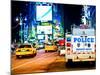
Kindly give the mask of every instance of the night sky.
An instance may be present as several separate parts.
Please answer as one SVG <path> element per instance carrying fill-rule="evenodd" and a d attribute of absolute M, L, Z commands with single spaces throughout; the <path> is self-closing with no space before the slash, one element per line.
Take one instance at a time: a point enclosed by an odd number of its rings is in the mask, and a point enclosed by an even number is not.
<path fill-rule="evenodd" d="M 81 21 L 82 6 L 80 5 L 74 5 L 62 4 L 58 4 L 58 9 L 60 5 L 60 7 L 63 9 L 62 13 L 63 11 L 64 25 L 64 30 L 65 32 L 67 28 L 70 32 L 70 26 L 73 24 L 79 25 Z M 11 4 L 11 29 L 12 39 L 16 37 L 18 37 L 19 26 L 16 27 L 17 23 L 18 24 L 15 20 L 17 15 L 18 17 L 20 12 L 21 13 L 24 15 L 28 15 L 29 13 L 29 8 L 30 10 L 29 5 L 30 2 L 26 2 L 16 1 L 12 1 Z"/>
<path fill-rule="evenodd" d="M 79 25 L 81 22 L 81 18 L 82 14 L 81 16 L 82 10 L 82 6 L 80 5 L 63 5 L 64 15 L 64 25 L 65 31 L 67 28 L 69 32 L 70 31 L 71 25 L 74 24 Z"/>
<path fill-rule="evenodd" d="M 16 23 L 16 17 L 19 17 L 19 14 L 22 13 L 24 17 L 25 14 L 25 17 L 28 13 L 29 15 L 29 2 L 17 1 L 11 1 L 11 34 L 12 42 L 14 38 L 20 39 L 19 38 L 19 32 L 20 26 L 19 26 L 17 21 Z"/>

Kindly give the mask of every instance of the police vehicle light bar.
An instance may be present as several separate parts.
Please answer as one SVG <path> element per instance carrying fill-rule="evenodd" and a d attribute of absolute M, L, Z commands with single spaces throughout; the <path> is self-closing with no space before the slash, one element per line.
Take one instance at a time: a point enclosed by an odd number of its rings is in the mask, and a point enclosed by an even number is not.
<path fill-rule="evenodd" d="M 67 47 L 71 47 L 71 43 L 67 43 Z"/>

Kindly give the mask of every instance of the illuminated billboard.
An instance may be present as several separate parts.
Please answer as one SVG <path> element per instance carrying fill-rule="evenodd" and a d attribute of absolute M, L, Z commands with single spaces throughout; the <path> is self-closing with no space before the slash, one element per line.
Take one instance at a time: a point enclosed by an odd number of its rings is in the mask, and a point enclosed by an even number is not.
<path fill-rule="evenodd" d="M 37 35 L 38 37 L 38 39 L 44 39 L 45 36 L 43 35 Z"/>
<path fill-rule="evenodd" d="M 39 21 L 51 21 L 52 19 L 52 6 L 36 6 L 36 20 Z"/>
<path fill-rule="evenodd" d="M 37 34 L 52 34 L 52 26 L 37 26 Z"/>

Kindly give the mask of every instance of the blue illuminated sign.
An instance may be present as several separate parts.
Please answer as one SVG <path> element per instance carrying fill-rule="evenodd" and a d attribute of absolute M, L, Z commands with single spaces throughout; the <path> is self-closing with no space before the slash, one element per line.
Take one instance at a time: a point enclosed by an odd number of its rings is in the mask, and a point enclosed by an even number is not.
<path fill-rule="evenodd" d="M 95 38 L 74 38 L 74 42 L 95 42 Z"/>
<path fill-rule="evenodd" d="M 76 50 L 92 50 L 92 48 L 76 48 Z"/>
<path fill-rule="evenodd" d="M 71 37 L 68 37 L 67 40 L 67 42 L 70 42 L 71 41 Z"/>

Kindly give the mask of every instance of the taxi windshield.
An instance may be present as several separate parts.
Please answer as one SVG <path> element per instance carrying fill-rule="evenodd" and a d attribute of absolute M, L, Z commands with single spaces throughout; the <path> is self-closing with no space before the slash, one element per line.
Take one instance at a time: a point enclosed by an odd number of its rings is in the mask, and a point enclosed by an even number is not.
<path fill-rule="evenodd" d="M 31 48 L 31 45 L 20 45 L 19 48 Z"/>

